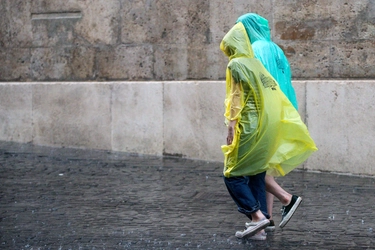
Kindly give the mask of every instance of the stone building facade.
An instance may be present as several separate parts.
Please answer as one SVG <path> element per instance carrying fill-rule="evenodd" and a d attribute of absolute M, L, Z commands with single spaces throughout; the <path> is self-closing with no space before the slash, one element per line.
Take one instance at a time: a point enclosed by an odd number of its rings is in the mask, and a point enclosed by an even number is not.
<path fill-rule="evenodd" d="M 234 23 L 238 16 L 248 12 L 255 12 L 269 19 L 273 38 L 285 51 L 291 63 L 294 79 L 332 79 L 355 78 L 367 79 L 375 77 L 375 0 L 334 0 L 330 1 L 322 0 L 238 0 L 232 1 L 204 0 L 68 0 L 0 0 L 0 81 L 96 81 L 119 80 L 123 81 L 202 80 L 222 80 L 225 76 L 224 70 L 227 60 L 219 49 L 221 39 Z"/>

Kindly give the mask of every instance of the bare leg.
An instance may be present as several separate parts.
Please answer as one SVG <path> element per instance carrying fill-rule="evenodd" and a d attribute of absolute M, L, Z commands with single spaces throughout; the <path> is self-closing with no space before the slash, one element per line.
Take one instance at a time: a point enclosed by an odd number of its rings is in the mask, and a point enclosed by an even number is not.
<path fill-rule="evenodd" d="M 266 188 L 267 194 L 268 195 L 268 192 L 272 194 L 285 206 L 289 204 L 292 198 L 292 195 L 287 192 L 275 181 L 273 176 L 266 175 L 265 180 L 266 184 Z M 268 211 L 269 212 L 271 217 L 272 217 L 272 212 Z M 267 195 L 267 204 L 269 203 L 268 197 Z M 267 209 L 268 207 L 269 209 L 269 205 L 267 205 Z M 272 201 L 272 206 L 273 204 L 273 199 Z"/>
<path fill-rule="evenodd" d="M 270 217 L 269 220 L 273 220 L 273 209 L 274 195 L 268 192 L 266 192 L 266 199 L 267 207 L 267 211 Z"/>
<path fill-rule="evenodd" d="M 266 219 L 262 212 L 259 210 L 255 211 L 257 212 L 251 213 L 252 221 L 254 222 L 258 222 L 262 220 Z"/>
<path fill-rule="evenodd" d="M 289 221 L 300 204 L 302 200 L 301 197 L 296 196 L 291 194 L 286 191 L 275 181 L 273 176 L 266 175 L 265 179 L 266 185 L 266 189 L 267 209 L 271 208 L 268 212 L 272 219 L 272 207 L 270 204 L 273 204 L 273 200 L 269 194 L 268 196 L 268 192 L 276 196 L 283 205 L 282 214 L 282 220 L 279 225 L 279 227 L 283 228 Z"/>

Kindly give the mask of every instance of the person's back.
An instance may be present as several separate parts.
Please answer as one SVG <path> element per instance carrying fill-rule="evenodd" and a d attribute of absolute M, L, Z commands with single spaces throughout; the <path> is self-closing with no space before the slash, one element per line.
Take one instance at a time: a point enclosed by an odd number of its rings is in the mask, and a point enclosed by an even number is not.
<path fill-rule="evenodd" d="M 279 84 L 280 87 L 283 92 L 288 98 L 295 108 L 298 110 L 298 105 L 294 89 L 291 83 L 291 71 L 290 66 L 285 55 L 281 49 L 278 45 L 271 41 L 259 40 L 252 44 L 254 52 L 256 58 L 260 60 L 265 67 L 275 79 Z"/>
<path fill-rule="evenodd" d="M 282 91 L 297 110 L 298 110 L 298 105 L 294 89 L 291 82 L 291 71 L 289 63 L 282 49 L 275 43 L 271 39 L 270 31 L 267 20 L 260 16 L 254 13 L 248 13 L 238 18 L 237 22 L 242 22 L 244 25 L 252 46 L 255 58 L 261 61 L 264 66 L 277 81 Z"/>

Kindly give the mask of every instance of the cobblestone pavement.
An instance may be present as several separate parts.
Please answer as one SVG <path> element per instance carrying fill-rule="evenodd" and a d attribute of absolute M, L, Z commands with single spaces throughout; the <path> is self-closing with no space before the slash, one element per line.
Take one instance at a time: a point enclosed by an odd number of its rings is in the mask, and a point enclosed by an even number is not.
<path fill-rule="evenodd" d="M 247 218 L 238 212 L 225 187 L 222 178 L 222 164 L 168 157 L 160 158 L 101 151 L 51 148 L 0 142 L 0 249 L 375 249 L 375 214 L 373 210 L 375 198 L 375 178 L 357 177 L 323 173 L 313 173 L 302 171 L 295 171 L 277 181 L 287 190 L 303 197 L 302 205 L 284 229 L 277 227 L 275 232 L 268 234 L 266 241 L 241 240 L 234 236 L 235 231 L 243 229 Z M 274 208 L 276 225 L 280 222 L 280 201 L 275 201 Z"/>

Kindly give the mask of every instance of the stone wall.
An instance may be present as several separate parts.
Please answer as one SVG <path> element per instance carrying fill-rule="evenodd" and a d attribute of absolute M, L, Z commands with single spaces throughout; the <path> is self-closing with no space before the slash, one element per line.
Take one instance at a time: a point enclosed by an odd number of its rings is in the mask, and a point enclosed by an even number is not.
<path fill-rule="evenodd" d="M 0 83 L 0 141 L 11 141 L 57 147 L 88 148 L 109 150 L 152 155 L 173 155 L 210 161 L 224 161 L 220 146 L 224 144 L 227 130 L 224 124 L 224 114 L 225 81 L 176 81 L 138 82 L 44 82 Z M 305 81 L 293 81 L 299 102 L 299 111 L 319 149 L 301 167 L 311 170 L 371 175 L 375 174 L 375 149 L 373 145 L 375 140 L 375 126 L 375 94 L 373 90 L 375 80 L 359 81 Z"/>
<path fill-rule="evenodd" d="M 204 0 L 179 0 L 167 1 L 131 0 L 0 0 L 0 81 L 78 81 L 135 80 L 135 81 L 204 79 L 213 80 L 224 79 L 227 60 L 219 49 L 221 39 L 234 23 L 237 17 L 247 12 L 255 12 L 269 19 L 274 40 L 284 49 L 290 61 L 295 79 L 328 78 L 375 78 L 375 1 L 369 0 L 284 0 L 238 0 L 234 1 Z"/>

